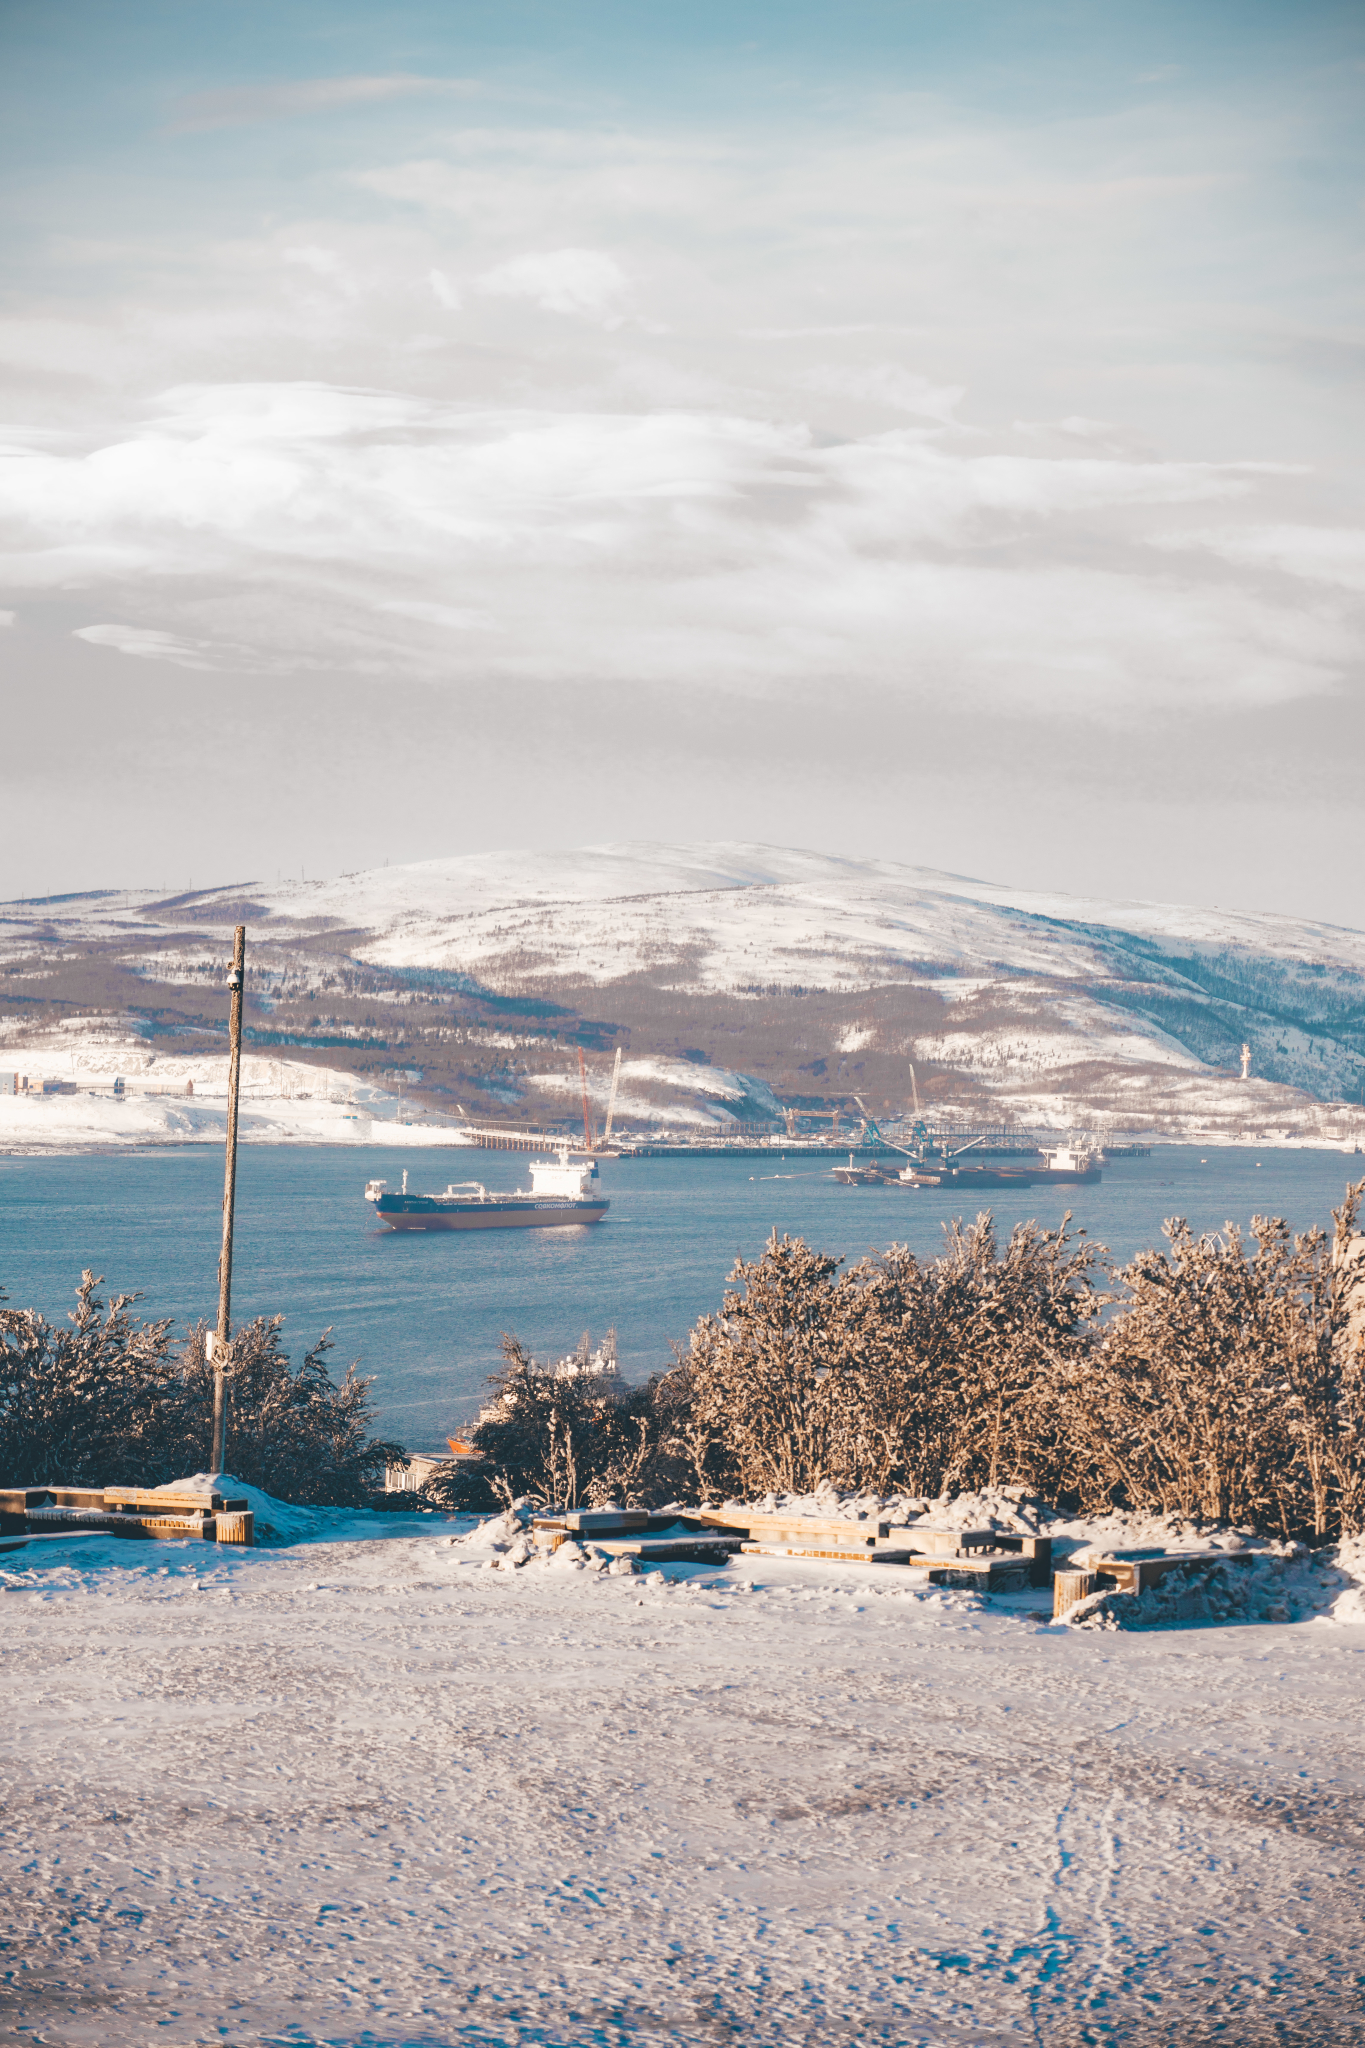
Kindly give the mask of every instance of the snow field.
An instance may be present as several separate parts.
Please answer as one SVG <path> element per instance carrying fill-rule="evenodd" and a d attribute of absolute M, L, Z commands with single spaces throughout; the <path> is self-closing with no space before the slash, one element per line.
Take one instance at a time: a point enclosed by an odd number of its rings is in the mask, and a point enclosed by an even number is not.
<path fill-rule="evenodd" d="M 768 964 L 811 950 L 842 949 L 852 958 L 908 951 L 911 957 L 1035 966 L 1049 972 L 1090 971 L 1093 954 L 1078 926 L 1138 934 L 1173 950 L 1241 948 L 1295 962 L 1332 961 L 1365 971 L 1365 934 L 1283 915 L 1022 891 L 927 868 L 738 842 L 680 845 L 628 842 L 554 851 L 504 850 L 374 870 L 319 883 L 288 883 L 254 892 L 278 917 L 325 917 L 387 933 L 393 963 L 411 946 L 431 965 L 425 945 L 440 932 L 462 933 L 473 954 L 504 949 L 507 938 L 542 931 L 557 951 L 583 944 L 575 969 L 590 972 L 594 940 L 606 967 L 618 945 L 674 945 L 694 933 L 715 950 L 715 972 L 743 969 L 745 948 L 762 947 Z M 573 913 L 579 904 L 596 907 L 580 926 Z"/>
<path fill-rule="evenodd" d="M 293 1545 L 247 1552 L 91 1538 L 0 1558 L 5 1624 L 5 2021 L 16 2038 L 54 2044 L 214 2043 L 641 2044 L 1057 2043 L 1352 2042 L 1362 2039 L 1359 1867 L 1365 1832 L 1357 1715 L 1365 1628 L 1324 1585 L 1315 1619 L 1296 1626 L 1181 1626 L 1136 1635 L 1049 1624 L 1040 1593 L 998 1602 L 927 1588 L 896 1569 L 752 1558 L 622 1577 L 575 1558 L 515 1567 L 516 1525 L 294 1511 Z M 1036 1526 L 1038 1506 L 994 1496 L 931 1506 L 966 1527 L 985 1511 Z"/>
<path fill-rule="evenodd" d="M 87 1034 L 68 1029 L 8 1049 L 0 1038 L 0 1069 L 17 1071 L 30 1079 L 29 1094 L 0 1093 L 0 1151 L 26 1153 L 173 1144 L 223 1144 L 227 1125 L 227 1055 L 150 1055 L 141 1041 L 99 1028 Z M 302 1061 L 276 1060 L 245 1054 L 242 1060 L 239 1134 L 243 1142 L 353 1144 L 369 1140 L 379 1119 L 383 1141 L 408 1128 L 387 1122 L 402 1112 L 399 1099 L 366 1082 L 345 1080 Z M 74 1081 L 77 1094 L 42 1096 L 43 1080 Z M 124 1079 L 127 1092 L 119 1098 L 112 1093 L 115 1077 Z"/>

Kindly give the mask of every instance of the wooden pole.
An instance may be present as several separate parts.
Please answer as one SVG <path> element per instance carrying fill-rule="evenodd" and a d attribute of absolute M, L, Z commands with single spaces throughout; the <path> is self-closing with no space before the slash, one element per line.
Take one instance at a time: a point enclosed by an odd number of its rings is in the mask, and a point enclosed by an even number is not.
<path fill-rule="evenodd" d="M 220 1474 L 226 1466 L 227 1405 L 230 1352 L 231 1275 L 235 1200 L 235 1183 L 246 926 L 236 927 L 233 959 L 229 977 L 230 1005 L 230 1047 L 222 1246 L 218 1268 L 219 1294 L 217 1325 L 213 1343 L 214 1393 L 212 1471 Z"/>

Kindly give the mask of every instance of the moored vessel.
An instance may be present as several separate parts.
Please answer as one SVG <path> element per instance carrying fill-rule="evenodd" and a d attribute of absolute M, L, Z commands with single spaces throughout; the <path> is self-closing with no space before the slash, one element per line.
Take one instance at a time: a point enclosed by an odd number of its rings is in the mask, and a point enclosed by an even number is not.
<path fill-rule="evenodd" d="M 370 1180 L 364 1198 L 374 1204 L 377 1217 L 391 1230 L 458 1230 L 529 1227 L 563 1227 L 601 1222 L 610 1204 L 590 1187 L 600 1177 L 595 1159 L 571 1160 L 567 1148 L 561 1148 L 555 1161 L 533 1161 L 530 1166 L 531 1188 L 492 1193 L 478 1182 L 450 1184 L 441 1195 L 408 1193 L 406 1171 L 401 1191 L 391 1191 L 384 1180 Z"/>
<path fill-rule="evenodd" d="M 901 1172 L 899 1179 L 902 1184 L 919 1187 L 947 1187 L 965 1189 L 989 1187 L 1026 1188 L 1039 1176 L 1032 1169 L 1021 1170 L 973 1165 L 959 1168 L 950 1160 L 940 1162 L 928 1161 L 914 1164 Z"/>
<path fill-rule="evenodd" d="M 854 1154 L 850 1152 L 847 1166 L 836 1166 L 831 1169 L 833 1178 L 840 1184 L 855 1186 L 884 1186 L 895 1177 L 874 1164 L 863 1162 L 855 1163 Z"/>
<path fill-rule="evenodd" d="M 989 1187 L 1027 1187 L 1035 1176 L 1031 1170 L 989 1167 L 974 1163 L 964 1166 L 957 1164 L 963 1154 L 983 1141 L 978 1137 L 952 1151 L 929 1144 L 922 1144 L 898 1177 L 904 1186 L 967 1189 Z"/>
<path fill-rule="evenodd" d="M 1102 1155 L 1084 1146 L 1074 1146 L 1067 1144 L 1042 1152 L 1043 1167 L 1031 1169 L 1031 1177 L 1036 1182 L 1058 1184 L 1095 1183 L 1102 1180 Z"/>

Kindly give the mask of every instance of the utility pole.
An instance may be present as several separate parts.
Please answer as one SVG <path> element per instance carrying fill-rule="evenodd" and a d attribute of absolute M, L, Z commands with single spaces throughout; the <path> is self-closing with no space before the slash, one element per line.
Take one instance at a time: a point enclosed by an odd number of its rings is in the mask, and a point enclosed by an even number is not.
<path fill-rule="evenodd" d="M 212 1344 L 212 1356 L 215 1369 L 212 1458 L 211 1467 L 215 1474 L 225 1470 L 230 1336 L 231 1278 L 235 1197 L 235 1183 L 246 926 L 236 927 L 233 961 L 229 976 L 230 1008 L 230 1045 L 222 1247 L 219 1264 L 219 1297 L 217 1325 Z"/>

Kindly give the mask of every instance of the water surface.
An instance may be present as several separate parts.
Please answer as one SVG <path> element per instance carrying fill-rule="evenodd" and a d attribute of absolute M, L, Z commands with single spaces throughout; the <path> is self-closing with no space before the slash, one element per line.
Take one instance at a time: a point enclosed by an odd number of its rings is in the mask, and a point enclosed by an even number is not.
<path fill-rule="evenodd" d="M 468 1177 L 509 1188 L 526 1179 L 524 1158 L 455 1149 L 432 1154 L 367 1147 L 246 1146 L 240 1154 L 233 1319 L 283 1311 L 294 1357 L 330 1324 L 340 1367 L 356 1358 L 374 1378 L 382 1428 L 415 1449 L 434 1449 L 477 1409 L 504 1330 L 514 1331 L 542 1357 L 570 1350 L 584 1328 L 617 1327 L 623 1370 L 634 1379 L 664 1367 L 698 1315 L 717 1306 L 735 1256 L 756 1257 L 773 1228 L 850 1259 L 897 1241 L 931 1254 L 963 1199 L 937 1190 L 842 1188 L 810 1157 L 604 1160 L 600 1173 L 612 1206 L 603 1225 L 567 1230 L 398 1234 L 378 1229 L 362 1188 L 371 1175 L 431 1190 Z M 221 1218 L 222 1154 L 214 1147 L 86 1156 L 0 1157 L 0 1281 L 12 1304 L 63 1314 L 85 1265 L 103 1275 L 110 1289 L 142 1292 L 145 1315 L 213 1319 Z M 1365 1159 L 1328 1152 L 1163 1147 L 1145 1159 L 1113 1161 L 1098 1187 L 984 1191 L 1003 1233 L 1024 1217 L 1055 1227 L 1066 1210 L 1120 1259 L 1159 1241 L 1163 1218 L 1182 1214 L 1200 1231 L 1261 1214 L 1284 1215 L 1298 1230 L 1327 1221 L 1349 1178 L 1365 1173 Z"/>

